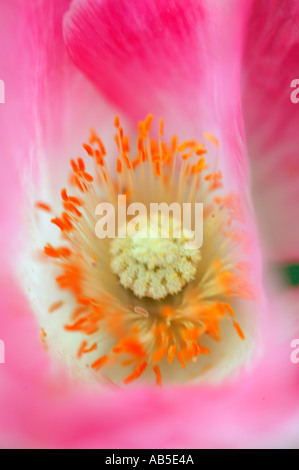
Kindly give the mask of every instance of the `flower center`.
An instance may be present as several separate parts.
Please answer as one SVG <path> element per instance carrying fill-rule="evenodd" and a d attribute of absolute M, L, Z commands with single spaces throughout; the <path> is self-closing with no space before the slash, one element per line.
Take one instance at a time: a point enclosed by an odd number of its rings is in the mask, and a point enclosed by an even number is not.
<path fill-rule="evenodd" d="M 181 230 L 175 238 L 173 235 L 173 226 L 178 224 L 171 219 L 171 230 L 168 230 L 169 224 L 165 221 L 163 217 L 160 217 L 157 224 L 153 223 L 148 219 L 141 223 L 142 227 L 131 237 L 127 237 L 123 239 L 119 238 L 114 239 L 111 245 L 112 261 L 111 265 L 114 273 L 118 275 L 121 283 L 126 289 L 131 289 L 138 298 L 148 297 L 158 300 L 165 298 L 168 295 L 174 295 L 181 291 L 184 286 L 195 278 L 198 263 L 201 257 L 199 249 L 189 249 L 185 247 L 186 241 L 192 237 L 186 236 L 186 231 Z"/>
<path fill-rule="evenodd" d="M 53 326 L 55 311 L 66 308 L 66 316 L 57 314 L 56 321 L 67 336 L 73 333 L 74 348 L 68 355 L 82 361 L 82 369 L 114 382 L 127 384 L 142 376 L 161 384 L 162 380 L 180 382 L 195 379 L 211 369 L 216 369 L 226 356 L 230 361 L 232 344 L 236 343 L 241 351 L 240 343 L 246 343 L 239 321 L 243 324 L 243 316 L 238 314 L 238 303 L 255 299 L 255 290 L 251 283 L 251 265 L 242 257 L 249 246 L 243 223 L 244 218 L 240 201 L 235 193 L 217 195 L 218 188 L 222 188 L 222 173 L 217 169 L 219 141 L 209 133 L 204 136 L 215 148 L 217 158 L 206 159 L 207 151 L 204 144 L 192 139 L 179 144 L 176 135 L 165 141 L 162 120 L 155 138 L 149 137 L 153 116 L 149 115 L 144 122 L 139 123 L 136 150 L 131 149 L 129 140 L 120 125 L 119 118 L 115 119 L 116 134 L 115 139 L 119 156 L 116 160 L 116 172 L 111 172 L 104 145 L 98 135 L 92 130 L 88 144 L 82 144 L 95 168 L 88 172 L 83 159 L 71 160 L 70 190 L 61 190 L 63 212 L 51 220 L 62 232 L 62 246 L 54 247 L 48 242 L 43 250 L 55 263 L 57 292 L 48 310 L 51 315 L 49 328 L 45 327 L 48 343 Z M 119 194 L 131 203 L 143 203 L 147 210 L 145 218 L 140 219 L 139 230 L 125 238 L 100 239 L 96 236 L 97 206 L 100 201 L 109 202 L 117 211 Z M 202 205 L 203 245 L 199 248 L 185 244 L 187 239 L 193 242 L 192 231 L 177 229 L 181 216 L 173 215 L 168 221 L 161 215 L 155 225 L 148 215 L 152 203 L 157 204 Z M 52 208 L 41 201 L 35 206 L 51 214 Z M 63 299 L 63 289 L 73 296 L 69 306 Z M 227 341 L 220 341 L 227 330 L 234 332 Z M 196 214 L 189 226 L 199 219 Z M 133 218 L 126 225 L 127 230 Z M 243 355 L 237 352 L 236 358 Z"/>

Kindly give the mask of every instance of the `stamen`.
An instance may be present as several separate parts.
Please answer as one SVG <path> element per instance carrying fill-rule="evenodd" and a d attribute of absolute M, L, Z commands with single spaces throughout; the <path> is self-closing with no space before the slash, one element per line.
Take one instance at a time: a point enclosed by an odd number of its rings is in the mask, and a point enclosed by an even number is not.
<path fill-rule="evenodd" d="M 156 376 L 156 384 L 159 386 L 163 385 L 162 384 L 161 374 L 160 369 L 158 365 L 155 365 L 153 368 L 154 372 Z"/>
<path fill-rule="evenodd" d="M 43 250 L 59 270 L 56 280 L 58 287 L 72 293 L 75 305 L 64 328 L 66 333 L 78 337 L 77 357 L 95 373 L 99 371 L 113 381 L 128 384 L 139 379 L 148 368 L 148 377 L 159 385 L 167 381 L 169 375 L 189 378 L 189 367 L 198 367 L 199 374 L 213 366 L 215 354 L 210 354 L 222 337 L 221 323 L 229 319 L 239 338 L 245 341 L 245 335 L 239 324 L 235 299 L 254 300 L 257 294 L 250 280 L 250 265 L 240 257 L 249 247 L 248 237 L 242 228 L 244 216 L 238 196 L 234 193 L 217 195 L 218 189 L 224 186 L 223 176 L 218 167 L 218 153 L 220 142 L 210 132 L 204 135 L 215 147 L 215 158 L 210 158 L 204 144 L 195 140 L 179 141 L 175 134 L 168 143 L 164 138 L 164 120 L 160 119 L 158 129 L 154 130 L 152 114 L 138 125 L 139 134 L 136 143 L 136 151 L 121 127 L 119 116 L 115 118 L 117 156 L 115 160 L 116 173 L 110 173 L 105 157 L 106 149 L 93 128 L 88 143 L 83 143 L 83 148 L 94 164 L 94 172 L 87 172 L 82 157 L 71 161 L 70 189 L 61 189 L 62 213 L 53 217 L 51 222 L 61 230 L 63 243 L 55 248 L 48 242 Z M 142 202 L 148 210 L 151 202 L 179 203 L 181 208 L 185 202 L 204 204 L 204 242 L 201 248 L 187 249 L 185 244 L 195 234 L 182 229 L 178 238 L 174 236 L 174 229 L 181 221 L 170 215 L 167 221 L 161 213 L 156 225 L 148 215 L 140 220 L 141 229 L 131 236 L 109 240 L 97 238 L 95 232 L 96 222 L 95 209 L 99 201 L 108 201 L 118 210 L 117 204 L 122 193 L 121 208 L 130 202 Z M 50 304 L 49 314 L 67 305 L 62 300 Z M 37 202 L 36 207 L 47 212 L 53 212 L 48 204 Z M 116 375 L 117 365 L 128 369 L 128 373 Z M 205 363 L 205 355 L 214 359 Z M 162 237 L 170 227 L 169 237 Z M 97 358 L 96 351 L 101 351 L 101 356 Z M 177 374 L 168 373 L 175 368 Z M 157 139 L 151 136 L 156 131 Z M 128 229 L 129 220 L 124 228 Z"/>
<path fill-rule="evenodd" d="M 58 301 L 54 303 L 49 307 L 49 310 L 48 308 L 49 313 L 53 313 L 54 312 L 63 306 L 63 301 Z"/>
<path fill-rule="evenodd" d="M 103 367 L 106 363 L 108 360 L 108 356 L 106 355 L 104 356 L 103 356 L 93 363 L 91 367 L 96 371 L 97 371 Z"/>
<path fill-rule="evenodd" d="M 186 367 L 186 366 L 183 360 L 182 356 L 181 351 L 177 351 L 177 358 L 182 368 L 185 369 Z"/>
<path fill-rule="evenodd" d="M 177 345 L 175 344 L 173 345 L 169 348 L 168 357 L 168 363 L 171 364 L 172 364 L 174 359 L 177 347 Z"/>
<path fill-rule="evenodd" d="M 126 289 L 131 289 L 138 298 L 149 297 L 158 300 L 164 298 L 168 295 L 174 295 L 181 291 L 184 286 L 195 278 L 198 263 L 201 257 L 199 249 L 189 249 L 184 247 L 186 239 L 182 232 L 181 238 L 161 238 L 165 230 L 163 217 L 161 217 L 158 228 L 148 220 L 144 220 L 144 228 L 138 232 L 132 237 L 128 237 L 124 239 L 116 238 L 111 244 L 112 261 L 111 266 L 114 273 L 118 275 L 121 283 Z M 172 220 L 173 227 L 177 223 Z"/>
<path fill-rule="evenodd" d="M 43 210 L 47 212 L 51 212 L 51 208 L 48 204 L 41 202 L 36 202 L 35 205 L 36 208 Z"/>
<path fill-rule="evenodd" d="M 147 362 L 145 360 L 143 363 L 136 368 L 132 374 L 127 377 L 124 381 L 125 384 L 129 384 L 131 382 L 135 380 L 139 377 L 140 377 L 142 373 L 143 373 L 147 366 Z"/>
<path fill-rule="evenodd" d="M 245 336 L 243 332 L 240 327 L 240 325 L 236 322 L 233 323 L 236 330 L 240 338 L 240 339 L 245 340 Z"/>

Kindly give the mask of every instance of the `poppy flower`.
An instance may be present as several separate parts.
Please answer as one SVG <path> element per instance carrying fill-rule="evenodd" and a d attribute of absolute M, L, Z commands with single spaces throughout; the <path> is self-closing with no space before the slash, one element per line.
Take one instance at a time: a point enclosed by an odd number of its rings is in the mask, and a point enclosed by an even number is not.
<path fill-rule="evenodd" d="M 273 2 L 241 1 L 222 2 L 187 0 L 159 1 L 55 0 L 25 5 L 17 1 L 1 7 L 1 30 L 9 49 L 2 48 L 0 59 L 7 102 L 1 106 L 1 139 L 3 162 L 1 177 L 1 218 L 3 226 L 1 336 L 5 344 L 5 364 L 1 365 L 1 438 L 4 446 L 39 447 L 165 448 L 297 446 L 299 369 L 292 363 L 290 343 L 298 331 L 297 290 L 282 290 L 280 283 L 263 275 L 269 261 L 297 262 L 296 225 L 291 231 L 287 225 L 295 219 L 297 182 L 296 157 L 296 108 L 290 99 L 290 84 L 296 72 L 299 10 L 294 1 Z M 203 244 L 189 250 L 173 236 L 169 239 L 133 238 L 100 239 L 95 232 L 98 202 L 108 202 L 119 211 L 119 194 L 123 205 L 142 202 L 147 209 L 151 203 L 203 203 Z M 276 77 L 276 81 L 266 80 L 266 70 Z M 164 219 L 159 219 L 159 230 L 164 230 Z M 254 182 L 250 192 L 250 173 Z M 281 57 L 280 44 L 286 49 Z"/>

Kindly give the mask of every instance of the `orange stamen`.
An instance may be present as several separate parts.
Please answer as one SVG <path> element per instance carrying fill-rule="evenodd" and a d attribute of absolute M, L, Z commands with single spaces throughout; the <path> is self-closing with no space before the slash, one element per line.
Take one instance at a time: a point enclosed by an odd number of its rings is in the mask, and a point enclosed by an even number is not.
<path fill-rule="evenodd" d="M 196 145 L 196 141 L 186 141 L 182 143 L 177 149 L 178 152 L 182 152 L 183 151 L 187 148 L 190 147 L 194 147 Z"/>
<path fill-rule="evenodd" d="M 162 385 L 161 374 L 160 369 L 158 365 L 155 365 L 153 368 L 153 370 L 156 376 L 156 383 L 159 387 L 160 386 Z"/>
<path fill-rule="evenodd" d="M 79 349 L 77 354 L 77 358 L 80 359 L 82 357 L 83 353 L 84 350 L 88 343 L 85 341 L 83 341 Z"/>
<path fill-rule="evenodd" d="M 212 134 L 208 132 L 205 132 L 204 135 L 204 137 L 212 143 L 217 147 L 219 147 L 219 140 Z"/>
<path fill-rule="evenodd" d="M 162 347 L 160 348 L 152 354 L 151 358 L 152 362 L 160 362 L 165 356 L 168 351 L 168 347 L 166 346 L 167 347 Z"/>
<path fill-rule="evenodd" d="M 142 373 L 143 373 L 147 366 L 147 362 L 145 361 L 135 369 L 133 373 L 126 378 L 124 379 L 124 383 L 127 384 L 135 380 L 140 377 Z"/>
<path fill-rule="evenodd" d="M 159 161 L 155 161 L 154 163 L 155 171 L 157 177 L 161 176 L 161 170 L 160 163 Z"/>
<path fill-rule="evenodd" d="M 168 355 L 168 359 L 167 359 L 169 364 L 172 364 L 174 359 L 177 347 L 177 345 L 176 344 L 172 345 L 169 349 Z"/>
<path fill-rule="evenodd" d="M 177 351 L 177 358 L 182 368 L 185 369 L 186 367 L 186 366 L 183 359 L 181 352 L 182 351 Z"/>
<path fill-rule="evenodd" d="M 160 118 L 159 125 L 159 136 L 161 137 L 163 136 L 164 128 L 164 122 L 163 118 Z"/>
<path fill-rule="evenodd" d="M 210 354 L 210 350 L 209 349 L 197 344 L 197 346 L 199 354 L 203 355 L 207 355 Z"/>
<path fill-rule="evenodd" d="M 117 162 L 117 172 L 120 173 L 122 172 L 122 163 L 120 159 L 118 157 Z"/>
<path fill-rule="evenodd" d="M 233 324 L 237 333 L 241 340 L 245 340 L 245 336 L 240 326 L 237 322 L 234 322 Z"/>
<path fill-rule="evenodd" d="M 149 133 L 153 119 L 153 115 L 151 114 L 149 114 L 146 119 L 144 123 L 144 126 L 146 133 Z"/>
<path fill-rule="evenodd" d="M 108 356 L 106 355 L 103 356 L 98 359 L 98 360 L 93 363 L 91 367 L 96 371 L 97 371 L 101 368 L 106 364 L 108 360 Z"/>
<path fill-rule="evenodd" d="M 93 157 L 94 156 L 94 152 L 91 146 L 87 144 L 84 143 L 82 144 L 84 149 L 85 149 L 89 156 Z"/>
<path fill-rule="evenodd" d="M 79 157 L 77 160 L 78 162 L 78 167 L 80 171 L 84 171 L 85 169 L 85 164 L 82 158 Z"/>
<path fill-rule="evenodd" d="M 66 247 L 62 247 L 57 249 L 53 248 L 50 244 L 48 244 L 44 247 L 44 251 L 47 256 L 55 258 L 67 257 L 71 255 L 71 251 L 67 248 Z"/>
<path fill-rule="evenodd" d="M 86 354 L 92 352 L 97 349 L 97 343 L 94 343 L 90 348 L 86 349 L 83 350 L 83 354 Z"/>
<path fill-rule="evenodd" d="M 178 139 L 176 135 L 175 134 L 172 139 L 171 146 L 171 150 L 173 154 L 177 149 L 178 141 Z"/>
<path fill-rule="evenodd" d="M 35 205 L 36 208 L 43 210 L 47 212 L 51 212 L 51 208 L 48 204 L 41 202 L 36 202 Z"/>
<path fill-rule="evenodd" d="M 232 308 L 228 303 L 224 303 L 224 305 L 229 314 L 233 319 L 234 316 L 234 312 Z"/>
<path fill-rule="evenodd" d="M 62 307 L 63 303 L 63 301 L 58 301 L 52 304 L 51 305 L 48 310 L 50 314 L 51 313 L 52 313 Z"/>
<path fill-rule="evenodd" d="M 93 128 L 92 130 L 91 128 L 90 133 L 90 137 L 89 141 L 91 145 L 92 144 L 97 143 L 101 154 L 103 156 L 107 155 L 106 154 L 106 150 L 101 140 Z"/>

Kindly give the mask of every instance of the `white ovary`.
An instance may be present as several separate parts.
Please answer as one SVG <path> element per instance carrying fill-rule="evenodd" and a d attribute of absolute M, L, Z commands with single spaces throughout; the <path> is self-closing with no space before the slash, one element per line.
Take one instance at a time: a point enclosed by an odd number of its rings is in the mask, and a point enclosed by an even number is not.
<path fill-rule="evenodd" d="M 131 289 L 138 298 L 149 297 L 157 300 L 179 293 L 186 284 L 195 278 L 197 267 L 201 257 L 199 249 L 189 249 L 185 247 L 186 241 L 192 239 L 192 235 L 177 229 L 181 225 L 172 219 L 161 217 L 157 225 L 149 219 L 142 221 L 138 230 L 131 236 L 124 238 L 117 238 L 111 242 L 112 265 L 113 272 L 118 275 L 121 283 L 126 288 Z M 171 226 L 169 231 L 169 221 Z M 176 231 L 176 237 L 173 236 Z"/>

